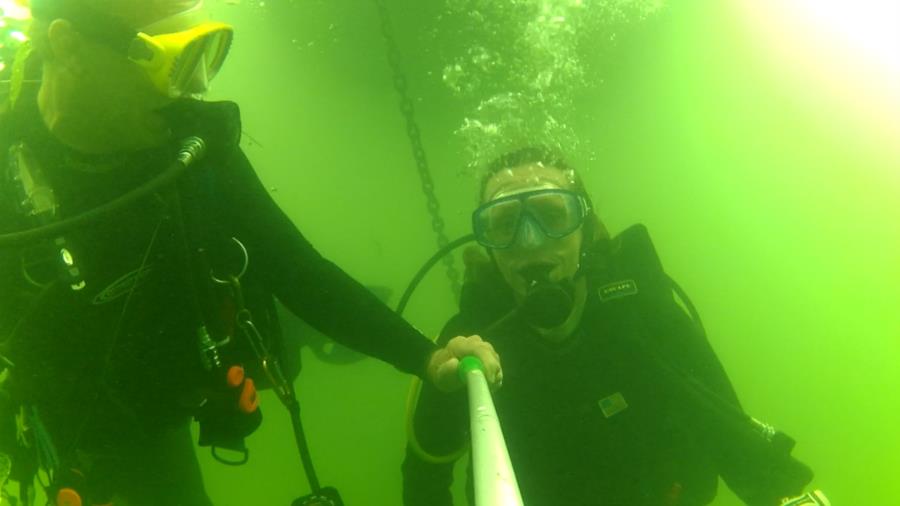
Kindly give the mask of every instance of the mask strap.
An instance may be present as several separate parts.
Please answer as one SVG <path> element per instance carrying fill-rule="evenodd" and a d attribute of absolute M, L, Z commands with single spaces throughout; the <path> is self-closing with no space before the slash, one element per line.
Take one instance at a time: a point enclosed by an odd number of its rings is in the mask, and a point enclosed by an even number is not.
<path fill-rule="evenodd" d="M 203 0 L 199 0 L 192 6 L 180 12 L 175 13 L 144 26 L 140 28 L 140 31 L 151 36 L 167 33 L 175 33 L 187 30 L 210 20 L 209 12 L 205 7 Z"/>

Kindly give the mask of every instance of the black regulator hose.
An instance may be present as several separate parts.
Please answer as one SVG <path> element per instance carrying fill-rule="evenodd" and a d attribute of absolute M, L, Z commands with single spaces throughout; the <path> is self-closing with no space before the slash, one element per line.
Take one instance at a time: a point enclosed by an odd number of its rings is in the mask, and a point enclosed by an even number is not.
<path fill-rule="evenodd" d="M 398 315 L 402 315 L 412 295 L 418 286 L 433 266 L 445 256 L 457 248 L 475 240 L 474 234 L 469 234 L 452 241 L 441 248 L 430 257 L 423 265 L 415 275 L 407 287 L 402 296 L 396 310 Z"/>
<path fill-rule="evenodd" d="M 171 184 L 193 163 L 203 158 L 206 151 L 206 142 L 199 137 L 193 136 L 187 138 L 183 141 L 176 160 L 160 174 L 141 186 L 129 191 L 122 195 L 106 203 L 75 216 L 51 224 L 22 231 L 4 234 L 0 235 L 0 247 L 16 246 L 61 235 L 66 232 L 76 228 L 85 226 L 97 220 L 137 201 Z"/>

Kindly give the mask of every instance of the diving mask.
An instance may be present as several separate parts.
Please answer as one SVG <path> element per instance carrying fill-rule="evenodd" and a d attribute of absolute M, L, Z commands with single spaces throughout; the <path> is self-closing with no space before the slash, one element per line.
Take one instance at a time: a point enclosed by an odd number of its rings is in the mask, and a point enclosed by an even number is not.
<path fill-rule="evenodd" d="M 523 192 L 497 198 L 478 207 L 472 217 L 473 230 L 477 241 L 485 247 L 493 249 L 501 249 L 510 247 L 518 242 L 522 242 L 530 244 L 540 242 L 543 236 L 551 238 L 562 238 L 577 230 L 584 222 L 589 210 L 588 204 L 582 195 L 568 190 L 551 188 Z"/>
<path fill-rule="evenodd" d="M 200 95 L 206 91 L 211 80 L 219 71 L 228 52 L 233 36 L 233 28 L 223 23 L 207 22 L 188 30 L 152 36 L 142 32 L 137 33 L 129 51 L 128 57 L 144 69 L 157 90 L 171 98 Z"/>
<path fill-rule="evenodd" d="M 188 10 L 155 22 L 138 30 L 131 29 L 114 17 L 91 8 L 75 0 L 32 0 L 33 17 L 46 19 L 63 18 L 72 22 L 83 35 L 107 46 L 139 65 L 147 74 L 154 87 L 163 95 L 172 98 L 197 96 L 205 92 L 209 83 L 222 67 L 233 38 L 233 27 L 223 23 L 208 21 L 201 0 Z"/>

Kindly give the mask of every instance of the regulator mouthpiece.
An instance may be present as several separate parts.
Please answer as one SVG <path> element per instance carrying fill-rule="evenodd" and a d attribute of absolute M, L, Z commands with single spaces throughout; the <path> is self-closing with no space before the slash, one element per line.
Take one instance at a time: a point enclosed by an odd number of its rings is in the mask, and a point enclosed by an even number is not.
<path fill-rule="evenodd" d="M 572 281 L 551 282 L 548 277 L 553 266 L 547 265 L 535 265 L 524 268 L 522 273 L 528 284 L 528 290 L 522 304 L 520 313 L 530 325 L 538 328 L 549 329 L 557 327 L 563 324 L 572 312 L 574 305 L 574 285 Z"/>

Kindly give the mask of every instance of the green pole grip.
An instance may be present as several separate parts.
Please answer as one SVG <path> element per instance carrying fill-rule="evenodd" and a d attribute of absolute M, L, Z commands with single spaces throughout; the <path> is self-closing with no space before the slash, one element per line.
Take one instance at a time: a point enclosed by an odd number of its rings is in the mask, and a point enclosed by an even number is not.
<path fill-rule="evenodd" d="M 466 379 L 469 372 L 476 370 L 480 370 L 484 373 L 484 367 L 481 361 L 477 357 L 470 355 L 461 358 L 458 368 L 458 373 L 462 382 L 466 384 Z"/>

